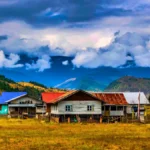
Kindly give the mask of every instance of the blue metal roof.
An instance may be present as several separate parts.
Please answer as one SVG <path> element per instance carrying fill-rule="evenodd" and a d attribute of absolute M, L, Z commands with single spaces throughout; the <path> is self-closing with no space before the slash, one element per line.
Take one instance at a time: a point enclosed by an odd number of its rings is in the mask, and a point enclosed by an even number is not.
<path fill-rule="evenodd" d="M 25 95 L 27 95 L 27 92 L 2 92 L 0 95 L 0 104 L 7 104 L 7 101 L 10 101 Z"/>

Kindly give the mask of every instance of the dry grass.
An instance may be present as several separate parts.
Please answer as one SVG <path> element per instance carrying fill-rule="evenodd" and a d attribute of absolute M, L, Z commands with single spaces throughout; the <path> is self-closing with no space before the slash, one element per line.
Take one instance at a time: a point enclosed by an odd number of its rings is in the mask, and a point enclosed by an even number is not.
<path fill-rule="evenodd" d="M 36 120 L 32 120 L 4 119 L 0 119 L 0 149 L 3 150 L 7 149 L 8 150 L 19 150 L 17 149 L 26 150 L 30 149 L 33 150 L 46 150 L 50 149 L 55 150 L 89 150 L 87 149 L 94 150 L 150 150 L 150 125 L 146 124 L 59 124 L 40 122 Z"/>

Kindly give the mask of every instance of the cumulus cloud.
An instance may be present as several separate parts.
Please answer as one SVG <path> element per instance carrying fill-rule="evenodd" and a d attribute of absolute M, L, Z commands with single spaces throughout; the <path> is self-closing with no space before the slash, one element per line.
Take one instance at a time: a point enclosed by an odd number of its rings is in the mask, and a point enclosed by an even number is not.
<path fill-rule="evenodd" d="M 150 67 L 150 62 L 149 58 L 150 58 L 149 40 L 150 36 L 145 36 L 139 35 L 141 34 L 127 32 L 127 33 L 120 36 L 121 35 L 116 35 L 116 37 L 112 43 L 104 48 L 98 49 L 86 49 L 88 50 L 78 52 L 72 62 L 75 66 L 79 67 L 92 68 L 96 68 L 100 66 L 107 66 L 114 67 L 118 67 L 125 64 L 128 60 L 133 60 L 136 64 L 137 66 L 146 67 Z"/>
<path fill-rule="evenodd" d="M 77 54 L 73 60 L 72 62 L 75 66 L 80 67 L 82 66 L 86 68 L 96 68 L 100 66 L 106 66 L 117 67 L 121 65 L 125 64 L 126 60 L 127 60 L 127 56 L 125 56 L 125 52 L 121 46 L 122 45 L 116 44 L 118 45 L 113 45 L 112 49 L 110 50 L 100 50 L 98 51 L 91 49 L 85 51 L 81 51 L 77 53 Z M 120 57 L 122 59 L 116 59 Z M 117 46 L 117 50 L 115 49 Z M 121 54 L 120 52 L 121 50 Z"/>
<path fill-rule="evenodd" d="M 32 70 L 33 69 L 34 70 L 35 69 L 39 71 L 40 72 L 42 72 L 46 69 L 52 68 L 51 67 L 50 57 L 46 55 L 44 55 L 35 62 L 37 63 L 31 63 L 33 64 L 26 63 L 26 69 L 28 70 Z"/>
<path fill-rule="evenodd" d="M 61 63 L 64 65 L 68 65 L 69 64 L 68 60 L 64 61 Z"/>
<path fill-rule="evenodd" d="M 0 68 L 4 68 L 2 67 L 7 68 L 14 68 L 23 67 L 23 64 L 17 64 L 17 63 L 20 59 L 20 57 L 16 54 L 11 53 L 8 57 L 7 59 L 3 51 L 1 49 L 0 52 Z"/>
<path fill-rule="evenodd" d="M 138 65 L 136 66 L 146 67 L 150 67 L 150 52 L 146 52 L 148 53 L 143 53 L 145 54 L 135 56 L 135 63 Z"/>
<path fill-rule="evenodd" d="M 73 29 L 75 30 L 69 29 L 50 28 L 40 29 L 32 28 L 28 25 L 22 22 L 11 21 L 13 22 L 8 22 L 0 24 L 0 33 L 9 35 L 9 38 L 1 43 L 0 48 L 6 47 L 5 48 L 8 53 L 12 52 L 15 53 L 19 53 L 24 52 L 29 54 L 32 55 L 40 56 L 41 52 L 46 53 L 50 55 L 71 56 L 74 56 L 78 50 L 86 49 L 87 47 L 91 47 L 96 48 L 103 47 L 111 43 L 112 40 L 114 35 L 113 31 L 109 30 L 110 29 L 105 29 L 97 31 L 97 29 L 89 29 L 88 31 L 85 29 L 82 30 L 78 29 Z M 41 48 L 45 47 L 45 49 L 40 50 L 42 49 Z"/>

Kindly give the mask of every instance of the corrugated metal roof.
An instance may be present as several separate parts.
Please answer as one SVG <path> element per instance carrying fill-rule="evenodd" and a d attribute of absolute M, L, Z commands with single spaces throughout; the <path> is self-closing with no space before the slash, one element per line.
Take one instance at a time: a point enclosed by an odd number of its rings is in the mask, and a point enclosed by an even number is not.
<path fill-rule="evenodd" d="M 139 102 L 139 98 L 138 100 L 139 94 L 139 92 L 123 92 L 124 96 L 125 96 L 126 100 L 129 104 L 138 104 Z M 142 92 L 140 92 L 140 104 L 149 104 L 149 102 L 144 93 Z"/>
<path fill-rule="evenodd" d="M 93 95 L 102 100 L 107 104 L 120 105 L 127 105 L 128 104 L 123 94 L 124 93 L 92 93 Z"/>
<path fill-rule="evenodd" d="M 99 93 L 93 92 L 89 92 L 89 94 L 90 94 L 102 101 L 103 101 L 107 104 L 118 105 L 137 104 L 138 104 L 138 100 L 139 92 L 115 92 L 117 93 L 113 92 L 97 92 Z M 55 103 L 62 100 L 63 99 L 68 97 L 77 92 L 79 91 L 77 90 L 73 91 L 71 91 L 64 93 L 52 92 L 42 93 L 42 100 L 47 103 Z M 143 104 L 149 104 L 149 102 L 146 97 L 144 93 L 142 92 L 141 91 L 140 100 L 141 98 L 140 103 Z M 86 91 L 85 93 L 87 93 Z"/>
<path fill-rule="evenodd" d="M 8 102 L 23 96 L 27 95 L 27 93 L 25 92 L 2 92 L 0 96 L 0 104 L 6 104 Z"/>

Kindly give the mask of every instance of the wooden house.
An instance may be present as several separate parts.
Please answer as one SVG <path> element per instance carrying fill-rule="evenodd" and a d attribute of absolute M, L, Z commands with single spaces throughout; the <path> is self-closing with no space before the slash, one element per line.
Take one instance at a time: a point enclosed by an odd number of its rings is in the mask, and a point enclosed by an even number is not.
<path fill-rule="evenodd" d="M 47 111 L 50 115 L 52 120 L 54 120 L 57 122 L 85 122 L 83 121 L 90 122 L 98 122 L 101 120 L 102 112 L 102 107 L 103 101 L 91 94 L 81 90 L 75 90 L 77 91 L 72 91 L 64 93 L 58 93 L 52 92 L 46 93 L 42 93 L 42 100 L 45 102 L 47 107 Z"/>
<path fill-rule="evenodd" d="M 108 93 L 102 92 L 104 93 L 93 93 L 93 95 L 100 99 L 102 99 L 105 103 L 102 107 L 103 115 L 106 116 L 124 116 L 126 113 L 126 108 L 128 104 L 123 94 L 121 93 Z"/>
<path fill-rule="evenodd" d="M 100 118 L 107 122 L 124 121 L 132 120 L 133 122 L 133 119 L 137 120 L 137 109 L 139 101 L 139 92 L 96 92 L 98 93 L 91 92 L 87 92 L 80 90 L 75 90 L 77 91 L 72 91 L 64 93 L 58 93 L 54 92 L 42 93 L 42 99 L 46 105 L 46 111 L 51 117 L 51 119 L 53 119 L 58 122 L 67 122 L 67 119 L 70 118 L 71 122 L 89 121 L 91 120 L 96 121 L 100 121 Z M 144 116 L 144 106 L 149 104 L 149 102 L 146 97 L 144 93 L 140 92 L 140 112 L 141 120 Z"/>
<path fill-rule="evenodd" d="M 103 116 L 112 117 L 125 118 L 129 120 L 134 120 L 138 119 L 137 113 L 138 109 L 138 105 L 140 104 L 140 117 L 141 121 L 144 121 L 144 111 L 145 111 L 144 107 L 145 105 L 149 105 L 149 102 L 144 93 L 142 92 L 138 93 L 140 92 L 101 92 L 99 93 L 93 93 L 95 96 L 103 100 L 105 103 L 103 106 L 102 111 L 103 109 Z"/>
<path fill-rule="evenodd" d="M 150 104 L 148 100 L 143 92 L 123 92 L 123 93 L 128 104 L 127 111 L 127 115 L 133 118 L 137 118 L 138 116 L 138 111 L 137 113 L 138 109 L 138 105 L 140 104 L 140 120 L 143 121 L 144 121 L 144 118 L 145 106 L 149 106 Z"/>
<path fill-rule="evenodd" d="M 38 113 L 44 113 L 45 110 L 41 110 L 43 109 L 43 105 L 42 101 L 29 97 L 26 92 L 2 92 L 1 96 L 0 97 L 0 101 L 2 101 L 4 102 L 3 106 L 3 110 L 5 107 L 6 111 L 5 109 L 5 114 L 7 114 L 11 117 L 20 117 L 18 116 L 23 117 L 23 116 L 30 117 L 36 117 L 34 116 Z"/>

